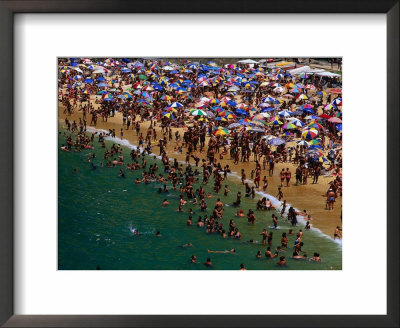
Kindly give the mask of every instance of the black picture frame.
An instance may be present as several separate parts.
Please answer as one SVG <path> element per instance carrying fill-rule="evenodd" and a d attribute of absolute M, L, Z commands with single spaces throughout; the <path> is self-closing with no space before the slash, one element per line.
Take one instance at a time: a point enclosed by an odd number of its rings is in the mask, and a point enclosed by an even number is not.
<path fill-rule="evenodd" d="M 2 66 L 0 77 L 0 108 L 1 112 L 0 127 L 0 148 L 2 152 L 0 159 L 0 206 L 1 210 L 0 221 L 0 325 L 7 327 L 158 327 L 166 326 L 185 327 L 213 326 L 248 327 L 338 327 L 399 327 L 399 241 L 398 237 L 399 227 L 399 127 L 399 0 L 339 0 L 335 1 L 321 0 L 312 0 L 302 1 L 294 0 L 278 1 L 234 0 L 212 1 L 208 0 L 196 1 L 175 0 L 171 1 L 156 0 L 148 1 L 103 0 L 83 1 L 72 0 L 6 1 L 0 0 L 0 62 Z M 13 214 L 14 200 L 13 177 L 14 173 L 13 152 L 13 28 L 14 14 L 21 13 L 120 13 L 134 13 L 384 13 L 387 17 L 387 169 L 390 174 L 387 184 L 387 315 L 376 315 L 364 316 L 352 315 L 342 316 L 338 315 L 282 316 L 271 315 L 267 317 L 261 315 L 251 316 L 198 316 L 177 315 L 163 316 L 98 316 L 76 315 L 14 315 L 13 299 Z"/>

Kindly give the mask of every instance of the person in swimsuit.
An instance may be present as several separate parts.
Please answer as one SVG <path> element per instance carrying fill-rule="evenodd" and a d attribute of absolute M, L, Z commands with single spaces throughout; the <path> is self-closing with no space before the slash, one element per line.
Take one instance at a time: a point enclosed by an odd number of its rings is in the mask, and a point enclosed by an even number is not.
<path fill-rule="evenodd" d="M 284 180 L 285 180 L 286 174 L 283 168 L 281 172 L 280 171 L 281 186 L 282 188 L 283 184 Z"/>
<path fill-rule="evenodd" d="M 334 208 L 334 204 L 336 196 L 336 193 L 332 190 L 334 189 L 329 189 L 327 194 L 328 210 L 333 210 Z"/>
<path fill-rule="evenodd" d="M 287 263 L 286 260 L 285 256 L 281 256 L 280 259 L 280 260 L 278 263 L 277 261 L 277 265 L 282 266 L 280 267 L 286 266 Z"/>
<path fill-rule="evenodd" d="M 291 176 L 291 172 L 288 167 L 286 170 L 286 183 L 287 187 L 289 187 Z"/>

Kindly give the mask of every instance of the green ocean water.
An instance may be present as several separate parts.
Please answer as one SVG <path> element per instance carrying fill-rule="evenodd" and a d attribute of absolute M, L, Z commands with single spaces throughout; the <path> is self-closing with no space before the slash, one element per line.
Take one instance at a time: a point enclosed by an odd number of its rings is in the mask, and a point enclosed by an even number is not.
<path fill-rule="evenodd" d="M 207 234 L 204 228 L 197 228 L 195 224 L 199 215 L 206 214 L 200 211 L 199 206 L 185 205 L 186 214 L 177 212 L 180 191 L 159 194 L 160 183 L 143 184 L 135 185 L 134 180 L 141 175 L 142 170 L 134 171 L 124 170 L 126 178 L 119 177 L 119 167 L 111 168 L 101 167 L 105 150 L 99 146 L 97 135 L 94 142 L 95 149 L 78 152 L 58 152 L 58 269 L 63 270 L 94 270 L 98 267 L 104 270 L 238 270 L 242 262 L 247 269 L 268 270 L 322 270 L 342 268 L 342 246 L 317 231 L 305 231 L 304 224 L 300 223 L 294 229 L 295 234 L 300 228 L 304 232 L 302 249 L 310 256 L 315 252 L 319 252 L 323 262 L 317 263 L 291 259 L 295 235 L 289 235 L 288 251 L 280 254 L 287 257 L 287 266 L 283 268 L 276 265 L 277 259 L 267 259 L 264 255 L 266 247 L 261 244 L 261 232 L 263 228 L 273 232 L 272 252 L 280 245 L 281 234 L 288 231 L 291 225 L 280 219 L 278 229 L 271 229 L 273 212 L 254 211 L 257 218 L 255 226 L 248 224 L 246 216 L 242 218 L 234 217 L 238 209 L 232 206 L 239 189 L 244 196 L 244 188 L 236 177 L 231 176 L 223 183 L 229 185 L 230 193 L 226 198 L 222 192 L 216 197 L 207 200 L 209 216 L 218 196 L 226 205 L 222 222 L 227 232 L 229 225 L 229 219 L 233 219 L 244 237 L 240 240 L 228 238 L 224 239 L 219 234 Z M 259 195 L 254 199 L 243 197 L 241 208 L 246 214 L 249 208 L 255 209 Z M 193 226 L 186 226 L 188 208 L 194 209 Z M 207 253 L 207 249 L 222 251 L 236 248 L 236 253 L 221 254 Z M 89 154 L 95 152 L 97 156 L 93 161 L 98 169 L 93 170 L 87 160 Z M 161 162 L 147 155 L 146 160 L 149 165 L 157 161 L 159 168 L 158 173 L 163 173 Z M 130 160 L 129 147 L 123 147 L 125 162 Z M 59 146 L 65 142 L 64 132 L 60 126 Z M 164 197 L 170 201 L 170 207 L 160 207 Z M 213 264 L 211 268 L 202 264 L 209 256 Z M 189 263 L 192 254 L 197 256 L 198 264 Z M 139 229 L 140 235 L 133 235 L 131 228 Z M 210 192 L 213 184 L 211 179 L 208 186 L 203 187 Z M 257 259 L 256 254 L 259 249 L 262 253 L 262 259 Z M 247 243 L 251 239 L 258 240 L 259 244 Z M 193 247 L 179 247 L 187 243 L 192 243 Z M 160 230 L 162 237 L 156 237 L 155 232 Z M 106 141 L 108 149 L 113 141 Z M 194 189 L 200 187 L 198 182 Z M 74 167 L 79 171 L 74 173 Z"/>

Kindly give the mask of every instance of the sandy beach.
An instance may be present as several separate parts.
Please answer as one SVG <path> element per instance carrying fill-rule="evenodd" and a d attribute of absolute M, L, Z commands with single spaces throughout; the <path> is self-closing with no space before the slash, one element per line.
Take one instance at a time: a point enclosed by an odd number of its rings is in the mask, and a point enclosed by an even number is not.
<path fill-rule="evenodd" d="M 327 210 L 325 206 L 326 202 L 326 193 L 329 188 L 329 183 L 335 178 L 327 176 L 320 176 L 318 184 L 311 184 L 312 178 L 308 178 L 308 184 L 304 185 L 294 186 L 293 178 L 289 187 L 284 186 L 282 189 L 284 198 L 289 203 L 300 211 L 306 210 L 312 217 L 311 223 L 312 227 L 319 229 L 325 234 L 333 238 L 335 228 L 338 226 L 342 227 L 341 216 L 342 197 L 337 197 L 334 210 Z M 268 167 L 261 172 L 261 177 L 267 176 L 269 184 L 266 193 L 276 197 L 280 183 L 279 172 L 283 169 L 289 168 L 293 173 L 297 167 L 291 163 L 276 163 L 273 177 L 268 177 Z M 245 170 L 247 178 L 250 179 L 250 173 L 255 167 L 255 163 L 251 158 L 250 162 L 240 162 L 236 165 L 233 164 L 233 160 L 229 159 L 229 155 L 225 155 L 223 160 L 220 160 L 222 166 L 228 164 L 233 172 L 240 176 L 241 169 Z M 118 136 L 123 122 L 122 113 L 118 113 L 113 117 L 109 117 L 107 122 L 103 122 L 101 118 L 99 118 L 94 128 L 108 130 L 114 128 Z M 82 118 L 82 113 L 76 110 L 70 115 L 64 114 L 65 107 L 59 102 L 59 119 L 62 124 L 66 118 L 71 121 L 79 122 L 79 118 Z M 185 161 L 185 155 L 174 151 L 176 144 L 174 139 L 167 144 L 167 153 L 170 158 L 175 158 L 180 161 Z M 127 130 L 124 126 L 124 139 L 128 139 L 131 144 L 138 145 L 138 138 L 134 129 Z M 141 122 L 141 132 L 145 135 L 151 121 Z M 159 146 L 154 145 L 152 149 L 154 153 L 158 155 Z M 156 126 L 157 136 L 162 136 L 160 127 Z M 173 128 L 173 133 L 178 129 L 183 134 L 184 128 Z M 205 158 L 205 154 L 196 153 L 201 158 Z M 195 164 L 192 158 L 190 163 Z M 94 98 L 92 95 L 93 102 L 94 104 Z M 259 191 L 263 191 L 260 187 Z"/>

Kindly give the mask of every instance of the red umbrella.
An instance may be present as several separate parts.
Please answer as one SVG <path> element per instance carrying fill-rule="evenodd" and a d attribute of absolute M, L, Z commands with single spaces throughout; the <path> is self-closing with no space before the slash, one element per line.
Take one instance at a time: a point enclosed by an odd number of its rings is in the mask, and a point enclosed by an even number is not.
<path fill-rule="evenodd" d="M 332 93 L 341 94 L 342 93 L 342 89 L 332 89 L 328 92 Z"/>
<path fill-rule="evenodd" d="M 321 114 L 323 115 L 319 115 L 319 117 L 326 119 L 330 119 L 332 116 L 325 114 Z"/>

